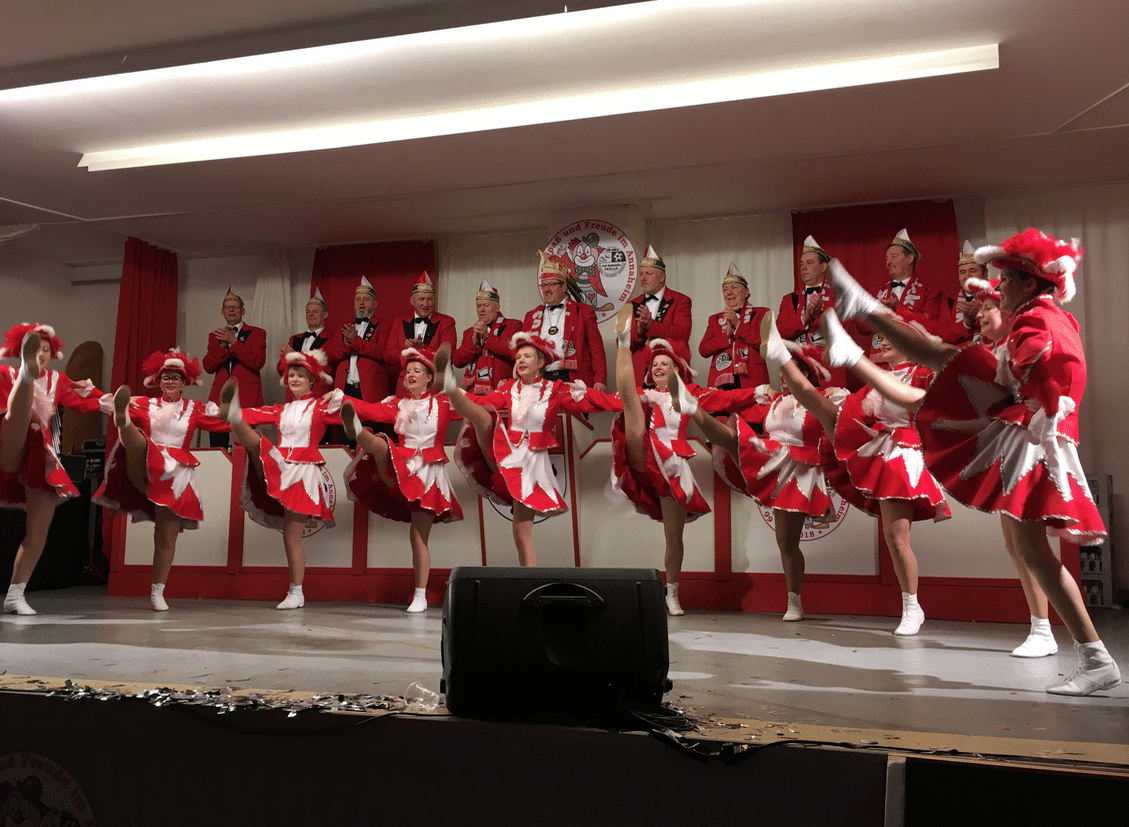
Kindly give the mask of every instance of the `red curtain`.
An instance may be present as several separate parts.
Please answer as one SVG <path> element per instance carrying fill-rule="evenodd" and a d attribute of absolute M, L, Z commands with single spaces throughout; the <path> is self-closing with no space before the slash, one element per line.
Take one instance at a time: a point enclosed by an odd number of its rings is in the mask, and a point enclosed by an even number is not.
<path fill-rule="evenodd" d="M 178 297 L 178 263 L 176 254 L 131 237 L 126 240 L 120 288 L 110 388 L 103 389 L 111 392 L 123 384 L 128 384 L 134 396 L 156 392 L 143 388 L 142 363 L 153 351 L 170 349 L 176 345 Z M 106 513 L 103 523 L 103 548 L 110 563 L 111 575 L 123 566 L 126 515 Z M 118 438 L 112 420 L 107 424 L 107 454 Z"/>
<path fill-rule="evenodd" d="M 959 286 L 956 272 L 960 246 L 957 234 L 955 211 L 951 199 L 940 202 L 920 201 L 873 205 L 793 213 L 793 237 L 796 253 L 793 260 L 797 262 L 805 238 L 810 234 L 828 254 L 839 259 L 856 280 L 864 287 L 875 293 L 889 278 L 885 265 L 885 250 L 899 230 L 904 228 L 921 255 L 915 271 L 923 281 L 939 288 L 946 297 L 954 296 Z M 795 282 L 798 289 L 800 281 L 797 267 Z"/>
<path fill-rule="evenodd" d="M 427 271 L 440 290 L 436 279 L 433 242 L 429 241 L 402 241 L 335 246 L 317 249 L 312 269 L 311 296 L 317 287 L 329 308 L 327 330 L 335 330 L 354 319 L 353 302 L 354 290 L 364 275 L 373 286 L 378 296 L 374 318 L 389 319 L 412 313 L 410 302 L 411 288 L 422 272 Z"/>
<path fill-rule="evenodd" d="M 153 351 L 170 349 L 176 345 L 178 297 L 178 263 L 176 254 L 132 237 L 126 240 L 119 298 L 110 393 L 122 384 L 129 384 L 134 395 L 144 395 L 148 391 L 142 387 L 142 363 Z"/>

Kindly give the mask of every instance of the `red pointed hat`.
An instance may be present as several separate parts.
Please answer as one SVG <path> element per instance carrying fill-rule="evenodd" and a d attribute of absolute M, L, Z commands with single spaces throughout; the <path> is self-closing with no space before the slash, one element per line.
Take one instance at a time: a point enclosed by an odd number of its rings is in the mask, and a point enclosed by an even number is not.
<path fill-rule="evenodd" d="M 410 362 L 418 362 L 426 367 L 434 375 L 435 371 L 434 354 L 427 352 L 423 352 L 413 347 L 409 347 L 402 350 L 400 355 L 401 369 L 405 369 Z"/>
<path fill-rule="evenodd" d="M 540 263 L 538 277 L 538 283 L 546 281 L 561 281 L 567 284 L 572 275 L 572 268 L 568 259 L 539 249 Z"/>
<path fill-rule="evenodd" d="M 430 294 L 435 294 L 436 291 L 432 280 L 427 271 L 423 271 L 413 286 L 412 291 L 412 295 L 423 293 Z"/>
<path fill-rule="evenodd" d="M 170 371 L 179 372 L 188 386 L 201 384 L 201 378 L 202 370 L 198 360 L 185 352 L 174 348 L 167 351 L 156 351 L 147 358 L 143 364 L 142 369 L 144 376 L 143 385 L 148 388 L 156 388 L 159 384 L 160 376 L 163 372 Z"/>
<path fill-rule="evenodd" d="M 294 351 L 285 354 L 286 368 L 295 367 L 305 368 L 312 376 L 314 382 L 321 381 L 328 385 L 333 385 L 333 379 L 325 372 L 328 362 L 325 353 L 320 349 L 314 349 L 306 352 Z M 286 386 L 286 375 L 287 371 L 283 371 L 280 380 L 280 385 Z"/>
<path fill-rule="evenodd" d="M 518 350 L 525 346 L 532 346 L 544 355 L 547 365 L 562 359 L 564 355 L 552 341 L 531 333 L 522 331 L 514 334 L 510 342 L 510 351 L 515 357 Z"/>
<path fill-rule="evenodd" d="M 1014 268 L 1052 282 L 1055 286 L 1054 297 L 1064 303 L 1069 302 L 1075 294 L 1075 272 L 1084 252 L 1079 240 L 1063 241 L 1032 227 L 1007 239 L 999 245 L 991 245 L 979 248 L 975 254 L 976 262 L 983 264 L 991 264 L 999 269 Z"/>
<path fill-rule="evenodd" d="M 647 367 L 645 379 L 650 379 L 650 367 L 655 357 L 661 355 L 668 356 L 674 363 L 682 381 L 687 382 L 697 376 L 697 372 L 689 364 L 687 351 L 684 355 L 667 340 L 659 337 L 648 341 L 647 346 L 648 355 L 647 360 Z"/>
<path fill-rule="evenodd" d="M 50 341 L 52 349 L 52 358 L 60 360 L 63 356 L 63 343 L 56 335 L 52 326 L 36 323 L 21 323 L 14 326 L 8 331 L 3 348 L 0 348 L 0 358 L 17 358 L 21 356 L 23 341 L 28 333 L 37 332 L 44 339 Z"/>

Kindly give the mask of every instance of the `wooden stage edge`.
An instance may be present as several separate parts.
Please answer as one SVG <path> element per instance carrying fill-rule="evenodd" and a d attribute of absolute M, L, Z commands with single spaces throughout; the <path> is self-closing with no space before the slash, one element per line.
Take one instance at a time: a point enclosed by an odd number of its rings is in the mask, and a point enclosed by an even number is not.
<path fill-rule="evenodd" d="M 890 756 L 908 756 L 1045 770 L 1095 771 L 1103 775 L 1129 778 L 1129 755 L 1124 744 L 1094 743 L 1016 738 L 786 723 L 748 718 L 728 718 L 684 712 L 698 726 L 695 731 L 680 734 L 685 741 L 704 741 L 755 748 L 788 743 L 812 747 L 876 752 Z M 412 717 L 436 720 L 462 720 L 448 713 L 442 703 L 432 712 L 412 710 L 405 699 L 392 699 L 391 709 L 328 709 L 324 700 L 333 697 L 349 698 L 362 696 L 335 696 L 292 690 L 261 690 L 250 688 L 216 688 L 158 683 L 86 680 L 70 682 L 64 679 L 0 674 L 0 693 L 23 694 L 47 697 L 56 694 L 71 694 L 78 687 L 121 696 L 120 701 L 142 704 L 146 692 L 197 694 L 208 692 L 229 694 L 233 698 L 256 702 L 261 709 L 294 710 L 295 717 L 321 714 L 374 717 L 399 716 L 406 712 Z"/>

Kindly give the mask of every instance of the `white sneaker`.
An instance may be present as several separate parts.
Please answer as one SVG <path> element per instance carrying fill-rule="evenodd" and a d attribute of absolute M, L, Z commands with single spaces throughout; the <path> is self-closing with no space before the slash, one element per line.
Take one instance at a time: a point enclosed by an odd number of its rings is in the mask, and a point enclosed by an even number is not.
<path fill-rule="evenodd" d="M 1081 661 L 1077 668 L 1063 683 L 1046 687 L 1046 692 L 1050 694 L 1073 696 L 1087 696 L 1095 692 L 1115 687 L 1122 681 L 1119 668 L 1100 642 L 1096 644 L 1080 644 L 1075 641 L 1075 648 L 1080 657 Z M 1096 653 L 1093 648 L 1100 648 Z"/>
<path fill-rule="evenodd" d="M 164 612 L 169 610 L 169 606 L 163 596 L 163 589 L 161 590 L 152 589 L 150 598 L 152 609 L 157 612 Z"/>
<path fill-rule="evenodd" d="M 838 259 L 832 259 L 829 265 L 829 273 L 836 298 L 836 309 L 840 318 L 845 320 L 857 316 L 866 316 L 878 309 L 881 305 L 878 300 L 857 283 Z"/>
<path fill-rule="evenodd" d="M 1044 632 L 1039 632 L 1032 629 L 1025 641 L 1010 653 L 1011 657 L 1030 658 L 1040 658 L 1056 654 L 1058 650 L 1058 645 L 1052 634 Z"/>
<path fill-rule="evenodd" d="M 799 594 L 795 593 L 789 592 L 787 609 L 781 620 L 787 622 L 798 621 L 803 620 L 804 614 Z"/>
<path fill-rule="evenodd" d="M 912 607 L 903 607 L 903 612 L 900 623 L 894 632 L 895 635 L 902 636 L 910 636 L 918 634 L 925 618 L 923 610 L 917 605 Z"/>
<path fill-rule="evenodd" d="M 22 594 L 13 596 L 9 595 L 3 600 L 3 613 L 12 614 L 27 616 L 36 615 L 37 613 L 26 601 Z"/>
<path fill-rule="evenodd" d="M 291 589 L 286 596 L 275 608 L 279 610 L 285 610 L 298 609 L 304 607 L 304 596 L 300 588 L 296 590 Z"/>
<path fill-rule="evenodd" d="M 843 327 L 834 309 L 830 309 L 820 318 L 820 327 L 825 343 L 825 359 L 830 367 L 853 367 L 864 354 L 862 349 L 850 336 Z"/>
<path fill-rule="evenodd" d="M 425 611 L 428 607 L 427 601 L 425 596 L 414 596 L 412 601 L 406 610 L 409 613 L 420 613 Z"/>

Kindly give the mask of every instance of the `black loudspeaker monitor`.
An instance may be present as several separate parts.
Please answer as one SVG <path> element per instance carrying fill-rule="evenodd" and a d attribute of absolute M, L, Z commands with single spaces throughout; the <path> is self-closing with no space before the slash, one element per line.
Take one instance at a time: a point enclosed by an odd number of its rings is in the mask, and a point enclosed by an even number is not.
<path fill-rule="evenodd" d="M 583 717 L 614 714 L 624 702 L 658 703 L 671 686 L 668 679 L 669 657 L 663 583 L 658 571 L 651 569 L 595 569 L 495 567 L 459 567 L 452 570 L 445 594 L 442 634 L 443 690 L 449 712 L 464 717 L 510 717 L 544 713 Z"/>

